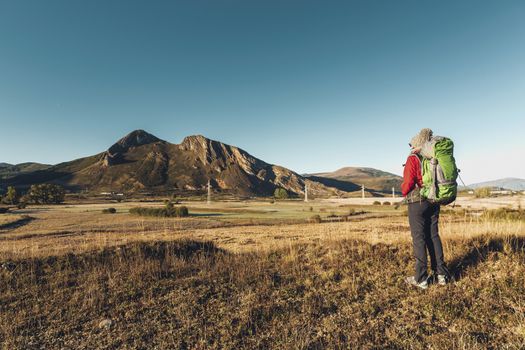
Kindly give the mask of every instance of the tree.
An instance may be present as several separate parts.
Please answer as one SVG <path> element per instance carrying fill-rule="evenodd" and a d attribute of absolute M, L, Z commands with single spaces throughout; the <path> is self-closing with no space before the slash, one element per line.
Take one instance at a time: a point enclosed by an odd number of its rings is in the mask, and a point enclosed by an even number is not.
<path fill-rule="evenodd" d="M 54 184 L 40 184 L 31 186 L 28 195 L 34 203 L 38 204 L 42 203 L 47 204 L 49 203 L 58 204 L 63 202 L 65 197 L 65 192 L 64 188 L 58 185 Z"/>
<path fill-rule="evenodd" d="M 9 186 L 7 190 L 7 193 L 5 197 L 6 202 L 13 205 L 18 203 L 18 195 L 16 190 L 13 186 Z"/>
<path fill-rule="evenodd" d="M 289 196 L 287 191 L 283 188 L 276 188 L 274 192 L 274 197 L 277 199 L 287 199 Z"/>

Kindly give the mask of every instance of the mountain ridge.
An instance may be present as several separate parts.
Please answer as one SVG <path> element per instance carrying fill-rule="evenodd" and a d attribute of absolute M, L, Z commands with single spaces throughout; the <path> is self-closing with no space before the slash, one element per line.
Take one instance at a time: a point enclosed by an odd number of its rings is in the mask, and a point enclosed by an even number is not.
<path fill-rule="evenodd" d="M 481 182 L 468 185 L 467 187 L 474 189 L 482 187 L 489 187 L 500 188 L 517 191 L 525 191 L 525 179 L 518 178 L 512 177 L 504 178 L 493 180 Z"/>
<path fill-rule="evenodd" d="M 52 166 L 51 165 L 33 162 L 25 162 L 23 163 L 14 164 L 4 163 L 0 163 L 0 179 L 4 179 L 18 174 L 33 172 L 33 171 L 46 169 Z"/>
<path fill-rule="evenodd" d="M 391 193 L 393 186 L 395 191 L 399 192 L 402 181 L 402 177 L 388 172 L 369 167 L 344 167 L 332 172 L 329 172 L 306 174 L 306 176 L 319 179 L 327 179 L 336 180 L 341 182 L 350 184 L 352 188 L 356 185 L 359 190 L 363 184 L 366 189 L 384 193 Z"/>
<path fill-rule="evenodd" d="M 180 144 L 170 143 L 142 130 L 134 130 L 117 141 L 106 150 L 94 155 L 60 163 L 38 171 L 21 174 L 8 179 L 6 184 L 24 187 L 37 183 L 48 182 L 57 183 L 74 190 L 112 191 L 169 190 L 205 190 L 209 179 L 214 189 L 228 191 L 245 195 L 271 195 L 277 187 L 283 187 L 292 194 L 298 195 L 304 192 L 304 187 L 307 182 L 312 194 L 319 193 L 341 195 L 341 191 L 310 180 L 284 167 L 267 163 L 257 158 L 240 148 L 207 138 L 201 135 L 186 136 Z"/>

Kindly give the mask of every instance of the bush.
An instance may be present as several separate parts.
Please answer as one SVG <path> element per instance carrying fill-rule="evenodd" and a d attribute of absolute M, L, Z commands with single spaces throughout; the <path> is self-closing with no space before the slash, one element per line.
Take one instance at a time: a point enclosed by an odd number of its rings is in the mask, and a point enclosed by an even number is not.
<path fill-rule="evenodd" d="M 322 221 L 321 217 L 318 215 L 313 215 L 313 216 L 309 218 L 308 222 L 313 223 L 321 223 Z"/>
<path fill-rule="evenodd" d="M 474 194 L 476 198 L 483 198 L 490 197 L 491 195 L 491 188 L 489 187 L 482 187 L 474 190 Z"/>
<path fill-rule="evenodd" d="M 31 199 L 29 195 L 27 194 L 23 195 L 22 195 L 19 200 L 19 203 L 24 205 L 25 206 L 32 201 L 31 200 Z"/>
<path fill-rule="evenodd" d="M 375 201 L 374 200 L 373 205 L 381 205 L 381 202 L 377 201 Z"/>
<path fill-rule="evenodd" d="M 114 214 L 118 211 L 115 208 L 111 207 L 112 208 L 107 208 L 102 210 L 102 213 L 105 214 Z"/>
<path fill-rule="evenodd" d="M 383 205 L 391 205 L 391 202 L 387 201 L 386 201 L 381 204 Z"/>
<path fill-rule="evenodd" d="M 0 214 L 7 213 L 9 210 L 9 208 L 5 207 L 0 207 Z"/>
<path fill-rule="evenodd" d="M 130 209 L 129 212 L 130 214 L 143 216 L 164 217 L 185 217 L 189 216 L 189 212 L 187 207 L 183 206 L 175 206 L 169 207 L 167 206 L 163 208 L 157 208 L 135 207 Z"/>
<path fill-rule="evenodd" d="M 17 208 L 20 209 L 25 209 L 27 205 L 25 202 L 21 202 L 17 204 Z"/>
<path fill-rule="evenodd" d="M 176 215 L 174 216 L 181 217 L 185 217 L 189 216 L 189 212 L 187 207 L 185 206 L 180 206 L 175 208 L 176 210 Z"/>
<path fill-rule="evenodd" d="M 276 188 L 274 193 L 274 197 L 277 199 L 285 199 L 289 198 L 288 192 L 283 188 Z"/>

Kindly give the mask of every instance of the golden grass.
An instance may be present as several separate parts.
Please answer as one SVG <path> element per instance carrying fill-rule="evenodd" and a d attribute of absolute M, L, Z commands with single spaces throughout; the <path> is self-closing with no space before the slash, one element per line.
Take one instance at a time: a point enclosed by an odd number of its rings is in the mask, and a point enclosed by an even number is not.
<path fill-rule="evenodd" d="M 352 218 L 349 222 L 328 222 L 320 224 L 309 224 L 305 222 L 298 224 L 266 224 L 248 223 L 241 220 L 234 222 L 217 221 L 212 218 L 184 218 L 180 219 L 136 217 L 123 213 L 108 216 L 97 212 L 84 212 L 73 215 L 66 212 L 47 212 L 39 215 L 35 215 L 36 219 L 23 226 L 0 234 L 0 255 L 6 258 L 31 257 L 97 250 L 107 247 L 135 242 L 142 242 L 185 238 L 211 241 L 219 247 L 232 252 L 263 251 L 275 249 L 295 243 L 306 243 L 355 238 L 374 244 L 378 243 L 395 244 L 410 241 L 409 227 L 405 216 Z M 525 235 L 525 227 L 522 221 L 500 220 L 484 220 L 479 218 L 442 215 L 440 230 L 443 239 L 470 238 L 488 234 L 495 237 L 503 235 Z"/>
<path fill-rule="evenodd" d="M 450 241 L 449 259 L 458 282 L 442 288 L 435 286 L 424 292 L 404 286 L 400 279 L 411 271 L 411 252 L 409 243 L 395 245 L 371 244 L 355 239 L 292 245 L 274 251 L 231 254 L 210 243 L 187 240 L 134 244 L 98 252 L 16 261 L 16 270 L 0 274 L 1 290 L 0 339 L 5 349 L 28 348 L 199 348 L 237 348 L 242 349 L 265 348 L 316 349 L 329 348 L 413 348 L 460 349 L 505 347 L 518 349 L 525 346 L 523 315 L 525 259 L 522 239 L 511 237 L 493 238 L 481 236 L 476 239 Z M 113 326 L 100 328 L 99 322 L 110 319 Z"/>
<path fill-rule="evenodd" d="M 525 226 L 523 221 L 494 219 L 449 213 L 442 215 L 440 227 L 446 258 L 457 282 L 442 288 L 434 285 L 424 292 L 406 287 L 400 280 L 413 271 L 408 220 L 400 212 L 354 217 L 350 222 L 291 223 L 280 216 L 268 220 L 244 218 L 229 221 L 208 217 L 173 219 L 139 218 L 128 215 L 121 207 L 115 215 L 103 215 L 99 209 L 81 210 L 77 207 L 54 209 L 35 209 L 24 214 L 35 218 L 19 226 L 0 230 L 0 263 L 11 261 L 13 265 L 0 270 L 0 343 L 4 349 L 49 348 L 138 348 L 180 349 L 237 348 L 241 349 L 268 348 L 314 349 L 333 348 L 417 348 L 454 349 L 496 348 L 520 349 L 525 347 Z M 110 319 L 111 326 L 100 328 L 99 322 Z M 335 208 L 325 208 L 325 214 Z"/>
<path fill-rule="evenodd" d="M 9 214 L 0 214 L 0 228 L 11 224 L 23 218 L 23 215 L 17 214 L 13 214 L 7 213 Z"/>

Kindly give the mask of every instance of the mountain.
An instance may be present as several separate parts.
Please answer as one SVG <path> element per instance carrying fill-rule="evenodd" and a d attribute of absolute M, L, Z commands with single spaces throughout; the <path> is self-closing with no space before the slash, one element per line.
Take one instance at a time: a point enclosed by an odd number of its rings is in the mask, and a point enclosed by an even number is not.
<path fill-rule="evenodd" d="M 341 185 L 351 191 L 359 190 L 363 184 L 366 189 L 377 192 L 391 193 L 393 186 L 396 191 L 400 191 L 400 187 L 402 182 L 402 177 L 397 175 L 372 168 L 362 167 L 345 167 L 333 172 L 319 173 L 306 175 L 311 179 L 326 184 L 332 181 L 337 181 L 338 186 L 333 186 L 342 189 Z"/>
<path fill-rule="evenodd" d="M 37 163 L 29 162 L 25 163 L 16 164 L 16 165 L 5 163 L 0 163 L 0 179 L 4 179 L 6 178 L 15 176 L 19 174 L 32 172 L 34 171 L 48 169 L 51 165 Z"/>
<path fill-rule="evenodd" d="M 126 191 L 131 192 L 143 190 L 154 191 L 179 190 L 205 190 L 209 179 L 213 188 L 244 195 L 271 195 L 277 187 L 281 187 L 292 193 L 298 194 L 303 193 L 304 185 L 308 183 L 311 194 L 330 194 L 341 195 L 340 191 L 307 179 L 288 169 L 259 160 L 240 148 L 205 138 L 200 135 L 188 136 L 179 144 L 173 144 L 158 138 L 142 130 L 135 130 L 118 141 L 105 151 L 91 156 L 55 165 L 45 169 L 18 175 L 6 180 L 7 184 L 25 187 L 35 183 L 51 182 L 60 184 L 72 190 L 107 191 Z"/>
<path fill-rule="evenodd" d="M 482 187 L 487 187 L 500 188 L 517 191 L 525 191 L 525 179 L 515 178 L 504 178 L 502 179 L 472 184 L 467 187 L 474 189 Z"/>

